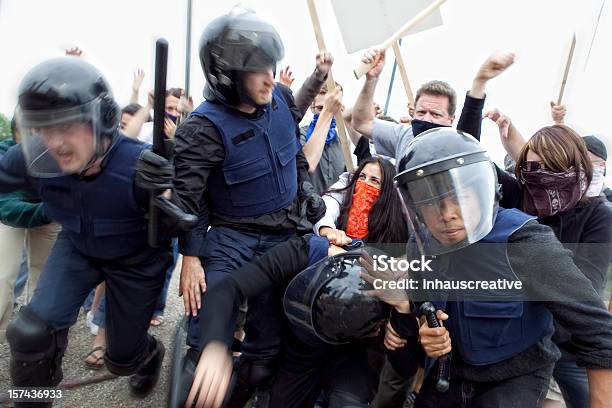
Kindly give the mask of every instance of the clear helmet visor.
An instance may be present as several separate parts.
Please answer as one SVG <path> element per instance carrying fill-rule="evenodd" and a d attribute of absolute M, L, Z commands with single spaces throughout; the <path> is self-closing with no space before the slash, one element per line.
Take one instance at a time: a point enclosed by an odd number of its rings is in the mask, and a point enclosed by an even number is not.
<path fill-rule="evenodd" d="M 497 211 L 497 183 L 496 174 L 490 161 L 481 161 L 461 167 L 454 168 L 399 184 L 398 188 L 410 229 L 422 254 L 427 255 L 438 255 L 459 249 L 481 240 L 491 231 Z"/>
<path fill-rule="evenodd" d="M 78 174 L 87 168 L 95 157 L 100 144 L 99 136 L 100 132 L 100 104 L 98 99 L 86 104 L 75 107 L 51 110 L 35 111 L 18 109 L 16 113 L 18 128 L 22 138 L 23 150 L 28 171 L 32 175 L 38 177 L 55 177 L 70 174 Z"/>

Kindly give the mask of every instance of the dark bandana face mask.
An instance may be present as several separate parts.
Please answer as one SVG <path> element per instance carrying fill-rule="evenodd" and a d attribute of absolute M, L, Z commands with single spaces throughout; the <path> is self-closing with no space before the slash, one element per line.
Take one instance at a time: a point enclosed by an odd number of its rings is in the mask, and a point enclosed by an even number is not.
<path fill-rule="evenodd" d="M 450 127 L 450 125 L 445 125 L 437 124 L 432 122 L 424 121 L 416 119 L 412 119 L 411 123 L 413 134 L 415 137 L 424 132 L 432 129 L 444 127 Z"/>
<path fill-rule="evenodd" d="M 520 181 L 523 185 L 524 189 L 523 202 L 523 209 L 526 213 L 537 216 L 541 218 L 564 212 L 574 207 L 580 200 L 586 190 L 586 177 L 582 170 L 577 178 L 576 169 L 573 167 L 564 172 L 553 172 L 536 166 L 532 169 L 533 166 L 523 166 L 520 171 Z"/>

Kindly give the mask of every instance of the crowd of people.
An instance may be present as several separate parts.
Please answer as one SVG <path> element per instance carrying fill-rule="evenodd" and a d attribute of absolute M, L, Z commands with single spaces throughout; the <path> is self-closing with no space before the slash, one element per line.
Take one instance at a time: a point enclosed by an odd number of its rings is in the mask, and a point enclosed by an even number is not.
<path fill-rule="evenodd" d="M 152 151 L 154 92 L 140 105 L 144 71 L 135 72 L 130 103 L 121 109 L 103 75 L 76 50 L 34 66 L 22 79 L 11 127 L 13 138 L 0 144 L 0 341 L 10 343 L 10 376 L 14 387 L 58 387 L 69 330 L 82 311 L 95 338 L 83 364 L 129 378 L 130 391 L 139 398 L 148 395 L 158 383 L 166 346 L 148 332 L 151 326 L 179 324 L 162 319 L 173 269 L 180 269 L 179 291 L 188 321 L 186 348 L 168 398 L 170 407 L 557 407 L 612 407 L 612 301 L 605 305 L 607 275 L 612 256 L 612 191 L 604 185 L 607 155 L 605 144 L 594 135 L 580 135 L 564 123 L 566 107 L 551 101 L 551 123 L 524 139 L 514 121 L 497 109 L 483 113 L 487 84 L 514 64 L 513 52 L 493 52 L 476 72 L 456 124 L 457 91 L 438 78 L 421 85 L 405 115 L 399 121 L 383 115 L 373 97 L 385 63 L 385 50 L 367 49 L 362 61 L 372 66 L 352 107 L 345 105 L 342 85 L 328 81 L 335 59 L 326 51 L 315 56 L 315 69 L 297 90 L 289 66 L 276 73 L 285 45 L 273 26 L 251 11 L 239 7 L 207 24 L 199 41 L 199 58 L 206 81 L 203 102 L 196 106 L 181 87 L 166 90 L 163 127 L 167 155 Z M 519 289 L 459 290 L 392 289 L 392 284 L 409 278 L 455 281 L 521 281 Z M 374 258 L 383 254 L 430 264 L 419 271 L 377 270 Z M 494 164 L 479 140 L 497 136 L 507 153 L 504 169 Z M 356 170 L 348 172 L 342 144 L 350 142 Z M 500 136 L 482 133 L 482 120 L 494 121 Z M 52 406 L 52 402 L 22 400 L 14 406 Z M 154 211 L 163 220 L 152 244 Z M 336 121 L 345 122 L 349 139 L 343 140 Z M 14 303 L 25 288 L 23 307 Z M 308 124 L 302 120 L 309 109 L 313 116 Z"/>

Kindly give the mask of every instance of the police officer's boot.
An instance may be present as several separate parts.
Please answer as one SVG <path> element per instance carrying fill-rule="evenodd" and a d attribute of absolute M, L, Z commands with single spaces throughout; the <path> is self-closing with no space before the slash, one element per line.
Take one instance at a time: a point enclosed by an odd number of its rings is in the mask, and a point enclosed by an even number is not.
<path fill-rule="evenodd" d="M 143 397 L 147 395 L 154 387 L 158 381 L 165 352 L 165 348 L 161 342 L 152 337 L 150 338 L 155 342 L 153 349 L 145 360 L 141 364 L 135 373 L 130 377 L 129 382 L 131 392 L 134 396 Z"/>

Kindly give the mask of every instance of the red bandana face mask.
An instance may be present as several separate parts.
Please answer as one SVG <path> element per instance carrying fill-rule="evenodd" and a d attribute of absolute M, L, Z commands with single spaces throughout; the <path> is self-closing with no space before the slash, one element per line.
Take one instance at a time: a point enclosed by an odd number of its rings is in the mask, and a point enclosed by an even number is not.
<path fill-rule="evenodd" d="M 368 236 L 368 227 L 369 213 L 374 203 L 380 195 L 380 189 L 374 186 L 368 184 L 362 180 L 357 180 L 354 191 L 352 203 L 347 220 L 346 233 L 349 237 L 362 239 Z"/>

